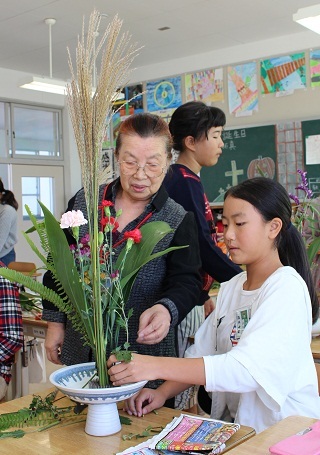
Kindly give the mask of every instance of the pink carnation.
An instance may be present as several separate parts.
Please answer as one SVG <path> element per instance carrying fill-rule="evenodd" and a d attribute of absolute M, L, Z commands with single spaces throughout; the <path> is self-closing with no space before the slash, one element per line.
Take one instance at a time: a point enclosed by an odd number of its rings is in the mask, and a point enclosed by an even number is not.
<path fill-rule="evenodd" d="M 78 227 L 82 225 L 87 224 L 88 221 L 85 219 L 81 210 L 74 210 L 66 212 L 62 216 L 60 222 L 60 227 L 63 229 L 71 227 Z"/>

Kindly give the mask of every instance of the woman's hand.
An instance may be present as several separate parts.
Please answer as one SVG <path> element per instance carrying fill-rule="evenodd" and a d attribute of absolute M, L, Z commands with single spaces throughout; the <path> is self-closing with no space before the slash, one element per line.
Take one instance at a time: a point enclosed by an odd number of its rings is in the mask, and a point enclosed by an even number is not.
<path fill-rule="evenodd" d="M 112 382 L 114 386 L 118 386 L 129 383 L 136 382 L 143 380 L 152 380 L 157 378 L 156 357 L 141 355 L 134 353 L 132 355 L 132 360 L 129 362 L 118 362 L 115 356 L 113 355 L 110 356 L 107 362 L 108 369 L 108 373 Z"/>
<path fill-rule="evenodd" d="M 169 311 L 164 305 L 160 304 L 156 304 L 142 313 L 140 317 L 137 342 L 143 344 L 149 344 L 149 345 L 158 343 L 165 338 L 169 331 L 171 320 L 171 316 Z"/>
<path fill-rule="evenodd" d="M 55 364 L 62 365 L 62 363 L 60 360 L 60 352 L 64 341 L 65 331 L 65 327 L 63 323 L 48 322 L 48 327 L 45 340 L 45 345 L 46 353 L 48 360 Z"/>
<path fill-rule="evenodd" d="M 161 392 L 161 388 L 155 389 L 143 388 L 140 392 L 129 399 L 125 401 L 123 409 L 126 412 L 130 415 L 133 415 L 139 417 L 151 412 L 152 410 L 157 409 L 163 406 L 166 400 L 166 396 Z"/>

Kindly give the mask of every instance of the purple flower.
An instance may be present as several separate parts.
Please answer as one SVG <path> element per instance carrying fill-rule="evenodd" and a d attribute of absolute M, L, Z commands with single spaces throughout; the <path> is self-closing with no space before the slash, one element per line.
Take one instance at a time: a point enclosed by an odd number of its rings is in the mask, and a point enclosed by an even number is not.
<path fill-rule="evenodd" d="M 295 189 L 304 191 L 307 199 L 311 199 L 313 195 L 312 191 L 309 189 L 308 185 L 307 176 L 307 172 L 298 169 L 297 172 L 300 176 L 301 178 L 301 182 Z M 292 199 L 291 195 L 289 195 Z M 300 202 L 297 203 L 300 204 Z"/>
<path fill-rule="evenodd" d="M 291 193 L 289 193 L 289 197 L 294 201 L 296 205 L 300 205 L 300 201 L 298 197 L 295 195 Z"/>

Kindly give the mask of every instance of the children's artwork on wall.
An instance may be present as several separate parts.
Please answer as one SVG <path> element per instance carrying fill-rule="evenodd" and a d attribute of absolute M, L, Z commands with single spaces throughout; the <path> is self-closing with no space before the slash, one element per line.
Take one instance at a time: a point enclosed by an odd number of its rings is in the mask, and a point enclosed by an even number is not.
<path fill-rule="evenodd" d="M 258 100 L 257 77 L 256 64 L 254 62 L 244 64 L 235 66 L 228 66 L 228 88 L 229 110 L 230 114 L 233 114 L 239 116 L 251 115 L 253 112 L 258 110 Z"/>
<path fill-rule="evenodd" d="M 198 71 L 190 74 L 185 74 L 185 92 L 186 102 L 191 101 L 201 101 L 209 105 L 215 102 L 224 100 L 223 83 L 223 67 L 218 69 L 211 69 L 202 71 Z"/>
<path fill-rule="evenodd" d="M 181 76 L 170 78 L 164 80 L 159 80 L 155 81 L 147 82 L 146 86 L 147 96 L 147 111 L 153 112 L 165 109 L 171 109 L 176 108 L 182 104 L 181 83 Z"/>
<path fill-rule="evenodd" d="M 291 55 L 271 58 L 261 61 L 260 66 L 261 88 L 261 93 L 266 94 L 280 92 L 291 92 L 298 89 L 306 89 L 306 77 L 305 54 L 304 52 Z"/>
<path fill-rule="evenodd" d="M 114 161 L 114 149 L 112 148 L 102 149 L 102 154 L 101 158 L 102 162 L 102 172 L 100 178 L 101 185 L 103 183 L 108 183 L 106 182 L 112 181 L 115 176 Z"/>
<path fill-rule="evenodd" d="M 170 121 L 173 113 L 175 110 L 175 108 L 171 109 L 166 109 L 155 111 L 152 113 L 159 116 L 162 118 L 169 124 Z"/>
<path fill-rule="evenodd" d="M 144 111 L 143 106 L 143 84 L 136 84 L 138 85 L 128 86 L 124 87 L 121 93 L 123 94 L 123 98 L 118 100 L 113 103 L 114 111 L 119 110 L 120 116 L 131 115 L 135 113 L 140 113 Z"/>
<path fill-rule="evenodd" d="M 317 50 L 311 50 L 310 53 L 309 63 L 310 67 L 310 75 L 311 87 L 313 87 L 320 86 L 320 49 L 315 49 Z"/>

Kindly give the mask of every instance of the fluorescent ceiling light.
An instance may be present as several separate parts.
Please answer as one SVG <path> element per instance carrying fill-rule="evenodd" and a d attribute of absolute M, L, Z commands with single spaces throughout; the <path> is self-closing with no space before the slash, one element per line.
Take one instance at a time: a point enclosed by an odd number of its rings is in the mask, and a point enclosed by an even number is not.
<path fill-rule="evenodd" d="M 32 77 L 28 79 L 25 83 L 21 84 L 19 87 L 33 90 L 40 91 L 57 94 L 66 95 L 66 86 L 67 82 L 60 80 L 49 78 L 32 76 Z M 124 95 L 122 92 L 118 92 L 115 96 L 114 101 L 124 100 Z M 92 91 L 92 97 L 94 94 L 96 89 L 94 87 Z"/>
<path fill-rule="evenodd" d="M 32 76 L 31 78 L 19 87 L 23 88 L 40 91 L 58 94 L 65 95 L 66 93 L 66 82 L 50 78 Z"/>
<path fill-rule="evenodd" d="M 320 34 L 320 4 L 319 4 L 307 7 L 298 9 L 297 13 L 293 14 L 293 20 L 296 22 L 313 31 L 316 33 Z"/>

